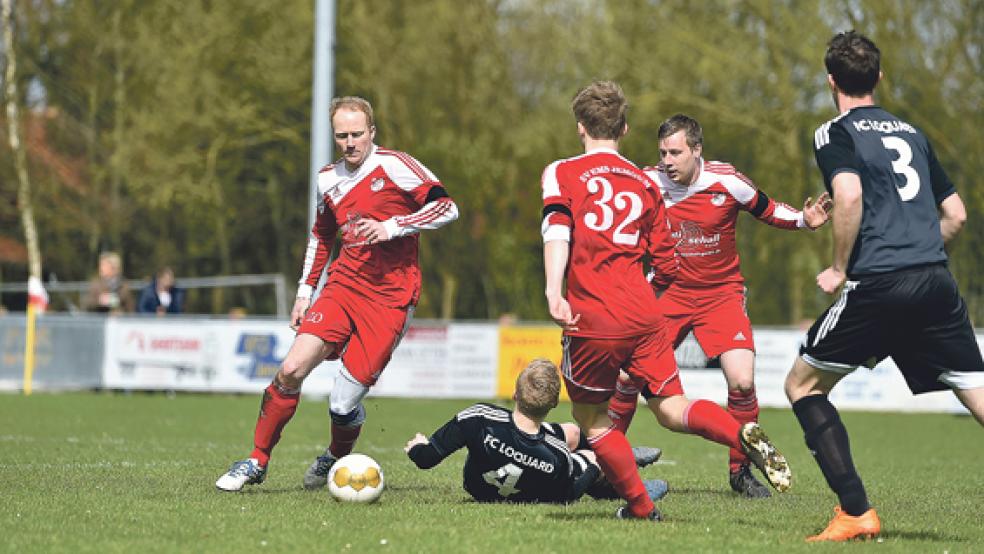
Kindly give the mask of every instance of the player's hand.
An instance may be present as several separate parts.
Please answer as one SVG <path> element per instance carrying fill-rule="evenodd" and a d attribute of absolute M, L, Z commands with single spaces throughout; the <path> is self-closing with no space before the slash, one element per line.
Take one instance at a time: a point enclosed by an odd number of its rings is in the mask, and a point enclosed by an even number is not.
<path fill-rule="evenodd" d="M 298 297 L 296 300 L 291 312 L 290 319 L 290 326 L 292 330 L 297 331 L 299 328 L 310 305 L 310 299 Z"/>
<path fill-rule="evenodd" d="M 429 440 L 422 434 L 418 432 L 415 436 L 408 441 L 404 449 L 405 453 L 409 453 L 412 448 L 417 445 L 424 445 L 429 444 Z"/>
<path fill-rule="evenodd" d="M 828 192 L 824 192 L 814 203 L 812 197 L 808 197 L 805 202 L 803 208 L 804 222 L 809 229 L 814 230 L 826 223 L 829 219 L 832 206 L 832 201 Z"/>
<path fill-rule="evenodd" d="M 582 314 L 573 314 L 570 305 L 563 297 L 559 296 L 549 296 L 547 297 L 550 314 L 554 321 L 566 331 L 575 331 L 579 330 L 578 323 Z"/>
<path fill-rule="evenodd" d="M 846 274 L 843 272 L 832 267 L 829 267 L 817 276 L 817 284 L 820 289 L 827 294 L 833 295 L 846 282 Z"/>
<path fill-rule="evenodd" d="M 390 238 L 382 222 L 366 218 L 362 218 L 357 222 L 355 227 L 357 236 L 362 244 L 374 244 L 388 240 Z"/>

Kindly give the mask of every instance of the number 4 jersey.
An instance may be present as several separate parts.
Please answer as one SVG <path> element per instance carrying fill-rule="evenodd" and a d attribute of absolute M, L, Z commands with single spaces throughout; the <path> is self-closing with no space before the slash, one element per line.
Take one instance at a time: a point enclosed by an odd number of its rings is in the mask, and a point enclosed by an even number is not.
<path fill-rule="evenodd" d="M 845 171 L 858 175 L 862 184 L 863 212 L 861 226 L 850 257 L 847 272 L 850 277 L 888 272 L 908 267 L 946 261 L 937 206 L 955 191 L 924 135 L 914 127 L 877 106 L 855 107 L 819 127 L 815 133 L 815 148 L 816 158 L 827 188 L 833 194 L 831 184 L 835 176 Z"/>
<path fill-rule="evenodd" d="M 416 445 L 407 453 L 420 469 L 428 469 L 435 466 L 459 449 L 467 448 L 468 454 L 464 467 L 464 489 L 476 500 L 482 502 L 571 502 L 578 499 L 599 476 L 598 466 L 589 463 L 582 454 L 569 452 L 563 429 L 557 424 L 543 423 L 538 434 L 526 433 L 518 428 L 513 421 L 511 411 L 491 404 L 479 403 L 463 410 L 433 434 L 426 445 Z"/>
<path fill-rule="evenodd" d="M 660 191 L 656 185 L 642 170 L 612 149 L 597 149 L 582 155 L 554 162 L 545 169 L 542 178 L 543 201 L 544 205 L 542 231 L 544 241 L 563 240 L 570 242 L 570 254 L 566 276 L 566 297 L 574 314 L 580 314 L 579 330 L 565 334 L 593 338 L 619 338 L 643 335 L 658 329 L 663 319 L 654 293 L 645 275 L 643 260 L 647 254 L 651 256 L 653 286 L 666 286 L 674 278 L 678 266 Z"/>

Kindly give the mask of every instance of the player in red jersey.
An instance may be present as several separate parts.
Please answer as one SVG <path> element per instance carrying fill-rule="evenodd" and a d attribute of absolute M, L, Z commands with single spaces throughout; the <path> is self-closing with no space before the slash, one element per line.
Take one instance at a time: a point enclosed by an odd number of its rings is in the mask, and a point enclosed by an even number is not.
<path fill-rule="evenodd" d="M 698 121 L 679 113 L 666 120 L 658 130 L 661 165 L 644 169 L 659 186 L 680 261 L 680 270 L 675 280 L 660 296 L 659 307 L 667 321 L 667 335 L 676 349 L 691 330 L 708 358 L 719 358 L 728 387 L 727 411 L 742 424 L 757 421 L 759 410 L 753 378 L 754 350 L 752 328 L 745 309 L 745 288 L 736 247 L 735 231 L 739 212 L 746 211 L 764 223 L 786 230 L 816 229 L 828 220 L 829 195 L 825 192 L 815 202 L 809 197 L 800 211 L 770 198 L 730 164 L 703 160 L 702 155 L 702 131 Z M 772 493 L 750 473 L 748 457 L 739 449 L 731 448 L 729 456 L 729 483 L 734 491 L 746 497 L 769 497 Z M 637 405 L 638 388 L 623 374 L 610 409 L 624 432 Z"/>
<path fill-rule="evenodd" d="M 789 467 L 755 422 L 743 426 L 717 404 L 704 400 L 689 401 L 683 394 L 671 344 L 663 330 L 665 323 L 654 292 L 644 274 L 643 257 L 650 255 L 655 283 L 666 287 L 677 272 L 677 263 L 659 188 L 645 173 L 617 152 L 618 143 L 628 130 L 626 120 L 627 102 L 617 83 L 601 81 L 587 86 L 574 97 L 572 107 L 585 154 L 551 163 L 542 174 L 544 213 L 543 225 L 546 295 L 551 316 L 564 330 L 562 374 L 574 406 L 572 411 L 610 483 L 629 504 L 618 511 L 618 517 L 660 519 L 659 512 L 645 492 L 624 433 L 613 424 L 606 411 L 621 369 L 643 385 L 642 392 L 660 424 L 674 431 L 697 434 L 730 447 L 745 449 L 779 491 L 789 486 Z"/>
<path fill-rule="evenodd" d="M 254 436 L 254 450 L 248 459 L 237 462 L 215 484 L 220 490 L 239 491 L 246 485 L 264 481 L 270 455 L 297 406 L 304 378 L 324 360 L 341 358 L 343 366 L 330 392 L 331 444 L 310 466 L 304 477 L 305 489 L 325 486 L 329 469 L 336 459 L 351 452 L 366 416 L 361 400 L 377 380 L 406 329 L 419 296 L 421 280 L 418 262 L 418 232 L 438 228 L 458 218 L 457 207 L 436 177 L 409 154 L 376 147 L 372 106 L 358 96 L 333 99 L 330 111 L 335 140 L 343 159 L 319 171 L 318 215 L 310 237 L 297 296 L 291 315 L 291 327 L 299 332 L 272 383 L 264 392 Z M 325 288 L 312 305 L 311 296 L 327 264 L 338 231 L 342 231 L 342 249 L 329 269 Z"/>

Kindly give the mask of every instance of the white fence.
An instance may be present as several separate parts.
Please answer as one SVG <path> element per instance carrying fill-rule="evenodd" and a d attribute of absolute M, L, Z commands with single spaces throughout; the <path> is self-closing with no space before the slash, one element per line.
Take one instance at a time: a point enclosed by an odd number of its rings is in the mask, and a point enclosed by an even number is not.
<path fill-rule="evenodd" d="M 184 317 L 116 317 L 45 315 L 39 321 L 34 390 L 93 388 L 214 392 L 260 392 L 270 381 L 295 336 L 283 319 L 232 320 Z M 470 398 L 509 397 L 517 373 L 532 357 L 548 357 L 560 362 L 560 334 L 558 328 L 545 325 L 500 326 L 496 324 L 418 321 L 413 324 L 372 394 L 380 396 Z M 950 391 L 912 396 L 890 359 L 871 370 L 859 370 L 844 380 L 832 394 L 832 402 L 845 409 L 901 411 L 966 412 Z M 761 406 L 789 407 L 783 392 L 783 379 L 797 353 L 802 332 L 792 329 L 756 328 L 755 335 L 757 354 L 755 381 Z M 720 370 L 692 367 L 705 361 L 696 343 L 686 343 L 677 351 L 684 387 L 689 397 L 724 401 L 727 391 Z M 10 315 L 0 319 L 3 350 L 0 360 L 0 390 L 20 390 L 23 386 L 24 316 Z M 319 396 L 328 394 L 338 362 L 325 362 L 305 381 L 304 393 Z M 984 335 L 978 334 L 978 343 L 984 343 Z"/>

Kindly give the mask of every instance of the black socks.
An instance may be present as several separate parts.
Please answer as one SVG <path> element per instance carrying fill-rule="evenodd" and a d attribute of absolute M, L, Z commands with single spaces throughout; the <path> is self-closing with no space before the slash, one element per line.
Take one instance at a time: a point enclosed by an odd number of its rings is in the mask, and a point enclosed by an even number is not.
<path fill-rule="evenodd" d="M 830 487 L 838 496 L 842 510 L 851 516 L 860 516 L 870 508 L 862 482 L 856 471 L 852 460 L 848 435 L 836 409 L 825 395 L 809 395 L 793 403 L 792 407 L 805 434 L 806 443 L 818 464 Z"/>

